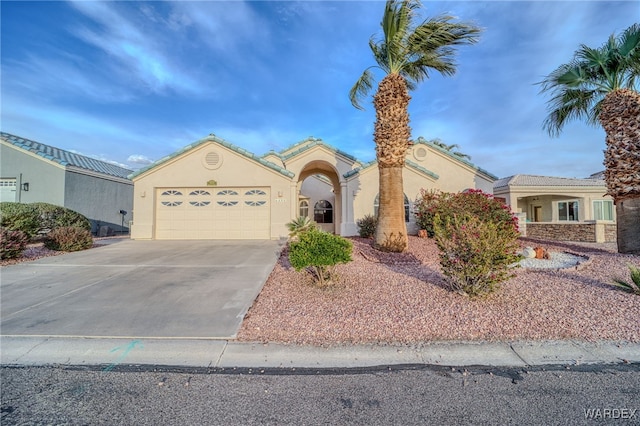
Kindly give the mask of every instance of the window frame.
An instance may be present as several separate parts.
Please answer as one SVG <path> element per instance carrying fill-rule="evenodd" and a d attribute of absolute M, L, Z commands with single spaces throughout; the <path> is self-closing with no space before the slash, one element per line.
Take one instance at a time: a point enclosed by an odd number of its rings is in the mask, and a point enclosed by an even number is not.
<path fill-rule="evenodd" d="M 613 200 L 601 199 L 603 200 L 592 200 L 592 204 L 593 220 L 614 221 L 614 215 Z M 601 204 L 600 211 L 602 218 L 597 218 L 596 211 L 596 204 Z M 605 203 L 608 205 L 607 212 L 610 213 L 610 219 L 605 218 L 605 211 L 604 207 Z"/>
<path fill-rule="evenodd" d="M 571 199 L 569 200 L 565 200 L 557 201 L 556 206 L 556 211 L 558 215 L 557 220 L 560 222 L 580 222 L 580 204 L 579 200 L 575 199 Z M 566 216 L 566 220 L 561 218 L 560 204 L 567 204 Z M 569 216 L 570 209 L 569 205 L 575 203 L 574 215 L 574 219 L 569 219 L 570 215 Z"/>
<path fill-rule="evenodd" d="M 320 200 L 314 204 L 314 221 L 319 224 L 333 224 L 334 217 L 333 216 L 333 204 L 329 201 L 324 199 Z M 323 206 L 320 206 L 319 207 L 320 203 L 327 203 Z"/>

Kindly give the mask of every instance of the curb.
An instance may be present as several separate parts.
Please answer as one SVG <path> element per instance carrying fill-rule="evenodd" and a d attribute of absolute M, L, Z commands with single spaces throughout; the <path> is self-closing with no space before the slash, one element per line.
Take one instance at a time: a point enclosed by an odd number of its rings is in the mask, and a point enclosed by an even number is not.
<path fill-rule="evenodd" d="M 495 342 L 431 342 L 418 345 L 357 345 L 324 347 L 267 343 L 249 343 L 230 340 L 209 340 L 118 338 L 0 336 L 1 353 L 0 362 L 2 366 L 89 365 L 108 365 L 107 369 L 112 369 L 120 365 L 145 365 L 178 367 L 239 368 L 347 368 L 404 365 L 519 367 L 553 365 L 624 364 L 640 363 L 640 344 L 628 342 L 535 341 Z"/>

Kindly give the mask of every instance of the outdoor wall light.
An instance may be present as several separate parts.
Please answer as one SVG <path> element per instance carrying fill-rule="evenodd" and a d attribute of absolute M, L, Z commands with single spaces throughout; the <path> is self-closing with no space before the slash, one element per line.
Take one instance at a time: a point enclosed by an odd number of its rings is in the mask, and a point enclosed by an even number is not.
<path fill-rule="evenodd" d="M 22 184 L 22 189 L 24 192 L 28 192 L 29 190 L 29 184 L 30 183 L 26 182 Z"/>

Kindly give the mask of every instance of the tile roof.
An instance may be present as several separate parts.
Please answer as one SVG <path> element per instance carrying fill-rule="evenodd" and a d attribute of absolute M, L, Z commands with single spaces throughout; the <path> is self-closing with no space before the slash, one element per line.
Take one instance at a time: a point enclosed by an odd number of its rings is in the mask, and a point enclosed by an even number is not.
<path fill-rule="evenodd" d="M 409 160 L 405 160 L 405 164 L 410 167 L 419 171 L 424 174 L 429 176 L 436 180 L 439 180 L 439 175 Z M 374 160 L 368 163 L 367 163 L 362 166 L 355 169 L 349 171 L 342 176 L 348 178 L 355 175 L 360 173 L 361 171 L 370 167 L 377 164 L 377 160 Z"/>
<path fill-rule="evenodd" d="M 130 174 L 129 177 L 131 179 L 151 169 L 196 147 L 208 142 L 212 142 L 217 143 L 237 153 L 253 160 L 279 173 L 289 177 L 293 177 L 294 173 L 266 160 L 265 159 L 226 141 L 218 137 L 213 133 L 208 136 L 184 147 L 177 151 L 156 161 L 149 165 Z"/>
<path fill-rule="evenodd" d="M 602 179 L 592 178 L 580 179 L 582 178 L 572 178 L 556 177 L 532 175 L 520 174 L 515 175 L 500 179 L 494 182 L 494 190 L 500 188 L 514 186 L 539 186 L 562 187 L 604 187 L 606 182 Z"/>
<path fill-rule="evenodd" d="M 332 146 L 326 143 L 322 139 L 310 137 L 302 141 L 294 144 L 277 153 L 273 151 L 268 152 L 265 156 L 271 154 L 277 154 L 281 159 L 286 160 L 312 148 L 318 146 L 324 147 L 332 152 L 339 154 L 355 162 L 361 163 L 356 157 Z"/>
<path fill-rule="evenodd" d="M 0 139 L 16 147 L 33 153 L 48 160 L 55 162 L 65 167 L 70 166 L 101 174 L 120 178 L 127 179 L 132 170 L 128 169 L 106 162 L 68 151 L 38 142 L 0 131 Z"/>

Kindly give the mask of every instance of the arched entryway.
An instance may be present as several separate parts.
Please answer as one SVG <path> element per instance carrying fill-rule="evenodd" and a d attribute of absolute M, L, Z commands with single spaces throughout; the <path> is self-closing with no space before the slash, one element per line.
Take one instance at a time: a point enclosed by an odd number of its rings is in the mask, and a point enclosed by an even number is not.
<path fill-rule="evenodd" d="M 298 176 L 297 189 L 298 196 L 296 214 L 300 216 L 306 216 L 318 223 L 319 227 L 328 232 L 339 234 L 342 216 L 342 196 L 339 176 L 337 171 L 330 163 L 323 161 L 312 161 L 305 165 Z"/>

